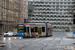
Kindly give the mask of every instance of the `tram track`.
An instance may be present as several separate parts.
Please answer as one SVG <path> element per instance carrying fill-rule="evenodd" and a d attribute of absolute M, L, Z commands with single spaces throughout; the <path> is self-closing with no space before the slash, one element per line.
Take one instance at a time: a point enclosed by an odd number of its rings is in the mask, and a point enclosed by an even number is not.
<path fill-rule="evenodd" d="M 58 45 L 58 50 L 60 50 L 62 40 L 63 40 L 64 35 L 62 35 L 61 39 L 59 47 Z"/>
<path fill-rule="evenodd" d="M 31 45 L 35 42 L 41 41 L 47 38 L 51 38 L 50 37 L 46 37 L 44 38 L 33 38 L 35 39 L 31 38 L 30 39 L 32 40 L 22 42 L 14 46 L 13 42 L 12 44 L 11 42 L 11 48 L 13 48 L 19 45 L 25 45 L 21 47 L 17 50 L 22 50 L 27 47 Z M 53 37 L 52 36 L 53 39 L 49 41 L 51 42 L 48 42 L 45 46 L 43 43 L 39 43 L 43 45 L 44 46 L 39 49 L 42 50 L 48 46 L 49 44 L 50 43 L 54 41 L 55 39 L 57 37 L 57 38 L 61 37 L 59 36 Z M 9 48 L 7 46 L 7 49 L 2 49 L 4 50 L 8 50 Z M 60 44 L 62 39 L 63 39 L 63 35 L 60 41 Z M 28 45 L 25 43 L 30 43 Z M 56 45 L 57 47 L 57 44 L 53 44 Z M 61 46 L 61 45 L 62 44 L 58 45 Z M 59 50 L 59 49 L 58 48 L 58 50 Z"/>
<path fill-rule="evenodd" d="M 54 37 L 54 39 L 48 43 L 43 47 L 39 50 L 42 50 L 48 46 L 48 44 L 55 40 L 56 37 Z M 59 47 L 61 46 L 61 43 L 63 39 L 63 36 L 60 37 L 62 37 L 60 41 L 58 42 L 60 42 L 59 45 L 60 43 Z M 54 45 L 57 46 L 57 44 Z M 57 49 L 59 50 L 60 48 Z M 58 36 L 57 35 L 57 37 L 58 37 Z"/>
<path fill-rule="evenodd" d="M 26 46 L 24 46 L 17 50 L 21 50 L 33 44 L 33 41 L 32 43 Z M 45 39 L 43 37 L 42 39 L 36 38 L 40 40 L 36 41 L 34 42 L 37 42 Z M 41 42 L 41 44 L 42 44 L 42 43 Z"/>
<path fill-rule="evenodd" d="M 14 44 L 12 43 L 10 43 L 11 47 L 6 46 L 3 50 L 9 50 L 7 49 L 12 48 L 22 44 L 24 44 L 24 42 L 23 42 L 21 43 L 20 43 L 14 46 Z M 32 40 L 30 40 L 25 42 L 33 41 L 35 39 L 30 39 Z"/>
<path fill-rule="evenodd" d="M 49 45 L 48 44 L 48 43 L 44 46 L 44 44 L 42 43 L 44 47 L 43 46 L 40 50 L 42 50 Z M 53 40 L 49 42 L 49 43 L 53 41 L 55 38 Z"/>
<path fill-rule="evenodd" d="M 40 50 L 42 50 L 48 46 L 49 43 L 53 42 L 55 40 L 55 38 L 44 46 L 44 45 L 43 43 L 40 43 L 40 44 L 43 44 L 44 47 L 41 48 Z M 27 47 L 33 44 L 32 43 L 26 46 L 21 47 L 19 50 L 22 50 L 23 48 Z M 36 42 L 41 41 L 41 40 L 45 40 L 43 38 L 41 39 Z M 60 42 L 61 43 L 61 40 L 63 40 L 61 39 Z M 56 46 L 58 46 L 55 44 Z M 46 39 L 46 38 L 45 38 Z"/>
<path fill-rule="evenodd" d="M 33 41 L 36 42 L 40 41 L 46 38 L 40 38 L 42 39 L 38 38 L 33 38 L 35 39 L 31 38 L 30 37 L 31 40 L 25 42 L 25 41 L 14 46 L 13 42 L 12 44 L 11 42 L 10 45 L 11 47 L 6 46 L 6 47 L 2 49 L 4 50 L 8 50 L 9 48 L 13 48 L 17 46 L 23 45 L 25 45 L 17 50 L 22 50 L 22 49 L 31 45 L 32 45 Z M 31 43 L 27 45 L 25 43 Z"/>

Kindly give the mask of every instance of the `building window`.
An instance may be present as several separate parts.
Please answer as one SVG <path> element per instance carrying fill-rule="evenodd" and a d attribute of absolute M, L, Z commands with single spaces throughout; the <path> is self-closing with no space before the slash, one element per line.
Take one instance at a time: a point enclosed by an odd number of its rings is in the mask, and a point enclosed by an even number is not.
<path fill-rule="evenodd" d="M 14 16 L 16 16 L 16 12 L 14 12 Z"/>
<path fill-rule="evenodd" d="M 19 3 L 20 3 L 20 0 L 14 0 Z"/>
<path fill-rule="evenodd" d="M 24 1 L 25 6 L 26 5 L 26 1 Z"/>
<path fill-rule="evenodd" d="M 14 7 L 16 9 L 20 10 L 20 6 L 19 6 L 15 4 Z"/>
<path fill-rule="evenodd" d="M 20 17 L 20 13 L 18 13 L 18 17 Z"/>
<path fill-rule="evenodd" d="M 24 11 L 26 11 L 26 8 L 24 8 Z"/>
<path fill-rule="evenodd" d="M 14 23 L 16 23 L 16 19 L 14 19 Z"/>
<path fill-rule="evenodd" d="M 26 17 L 25 13 L 24 16 L 25 17 Z"/>
<path fill-rule="evenodd" d="M 19 17 L 20 17 L 20 13 L 16 12 L 14 12 L 14 16 Z"/>
<path fill-rule="evenodd" d="M 18 19 L 14 19 L 14 23 L 19 23 L 19 20 Z"/>

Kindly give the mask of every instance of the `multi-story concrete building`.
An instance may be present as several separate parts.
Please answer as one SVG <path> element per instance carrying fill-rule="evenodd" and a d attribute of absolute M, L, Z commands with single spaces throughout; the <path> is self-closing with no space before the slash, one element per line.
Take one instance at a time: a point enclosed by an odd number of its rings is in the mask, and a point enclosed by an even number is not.
<path fill-rule="evenodd" d="M 14 0 L 0 0 L 0 34 L 2 34 L 4 32 L 9 31 L 13 31 L 13 26 L 14 22 L 13 18 L 14 14 Z"/>
<path fill-rule="evenodd" d="M 14 0 L 14 30 L 17 30 L 17 24 L 20 23 L 24 23 L 24 18 L 25 20 L 28 15 L 28 0 Z"/>
<path fill-rule="evenodd" d="M 66 29 L 70 29 L 70 31 L 72 31 L 73 25 L 73 16 L 70 12 L 69 14 L 69 9 L 72 8 L 73 2 L 75 0 L 29 0 L 29 3 L 33 5 L 34 7 L 34 12 L 32 18 L 31 16 L 31 21 L 29 22 L 48 22 L 52 24 L 53 26 L 53 30 L 56 31 L 65 31 Z"/>

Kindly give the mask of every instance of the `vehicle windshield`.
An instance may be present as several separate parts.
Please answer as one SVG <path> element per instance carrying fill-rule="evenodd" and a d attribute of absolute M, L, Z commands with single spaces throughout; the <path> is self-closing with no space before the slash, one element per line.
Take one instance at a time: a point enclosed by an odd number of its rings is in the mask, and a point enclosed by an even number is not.
<path fill-rule="evenodd" d="M 24 27 L 18 27 L 18 32 L 24 32 Z"/>

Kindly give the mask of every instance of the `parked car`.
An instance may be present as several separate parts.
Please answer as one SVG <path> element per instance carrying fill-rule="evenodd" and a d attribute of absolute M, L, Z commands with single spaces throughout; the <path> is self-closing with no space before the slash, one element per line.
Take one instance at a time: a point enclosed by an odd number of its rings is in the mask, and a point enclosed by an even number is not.
<path fill-rule="evenodd" d="M 0 34 L 0 38 L 2 35 L 3 34 Z"/>
<path fill-rule="evenodd" d="M 17 32 L 13 32 L 13 36 L 17 36 Z"/>
<path fill-rule="evenodd" d="M 9 31 L 7 32 L 6 33 L 5 31 L 4 36 L 12 36 L 13 34 L 13 32 Z"/>

